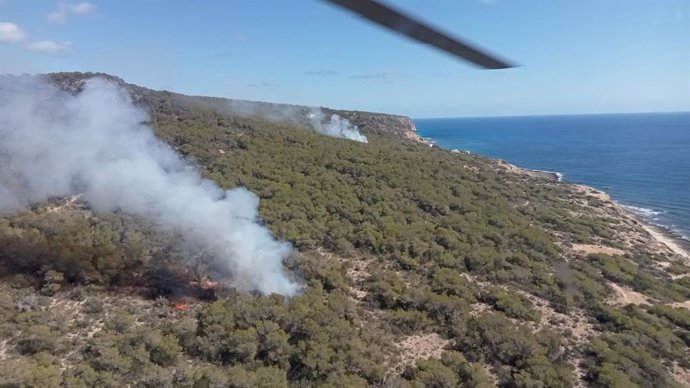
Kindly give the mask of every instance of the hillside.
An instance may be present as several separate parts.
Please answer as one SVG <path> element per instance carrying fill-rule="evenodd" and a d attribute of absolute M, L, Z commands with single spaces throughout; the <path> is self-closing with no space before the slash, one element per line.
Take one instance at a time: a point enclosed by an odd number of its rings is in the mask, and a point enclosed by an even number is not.
<path fill-rule="evenodd" d="M 128 91 L 135 103 L 145 107 L 151 115 L 169 114 L 177 110 L 184 111 L 197 110 L 209 115 L 217 115 L 221 120 L 230 118 L 235 119 L 257 118 L 264 121 L 275 122 L 287 122 L 291 124 L 306 124 L 303 117 L 299 117 L 315 107 L 209 97 L 189 96 L 166 91 L 156 91 L 128 83 L 117 77 L 101 73 L 53 73 L 48 76 L 62 89 L 75 93 L 81 91 L 86 80 L 96 77 L 108 80 L 119 85 Z M 411 139 L 419 139 L 413 122 L 409 117 L 378 113 L 320 108 L 328 115 L 337 114 L 346 119 L 366 133 L 372 133 L 394 135 Z M 286 110 L 291 115 L 285 114 Z"/>
<path fill-rule="evenodd" d="M 690 258 L 663 245 L 641 223 L 600 192 L 590 188 L 535 177 L 509 165 L 474 155 L 446 151 L 420 142 L 408 117 L 324 109 L 325 114 L 336 113 L 358 126 L 369 142 L 364 143 L 315 134 L 303 117 L 311 108 L 187 96 L 143 88 L 106 76 L 126 90 L 135 104 L 145 110 L 154 133 L 225 190 L 243 186 L 258 195 L 261 221 L 278 239 L 289 241 L 296 249 L 284 262 L 289 275 L 304 287 L 293 297 L 235 290 L 233 274 L 219 270 L 207 251 L 182 245 L 177 230 L 160 230 L 153 222 L 121 211 L 101 212 L 77 194 L 54 198 L 0 218 L 0 386 L 150 386 L 221 387 L 280 386 L 409 386 L 416 387 L 495 386 L 542 387 L 596 386 L 647 387 L 690 386 Z M 78 94 L 91 74 L 63 73 L 49 76 L 60 88 Z"/>

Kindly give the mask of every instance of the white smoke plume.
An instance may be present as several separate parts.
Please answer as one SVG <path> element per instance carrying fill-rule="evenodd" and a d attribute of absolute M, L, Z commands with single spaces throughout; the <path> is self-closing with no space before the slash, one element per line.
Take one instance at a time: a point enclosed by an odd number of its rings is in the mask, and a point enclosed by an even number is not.
<path fill-rule="evenodd" d="M 303 107 L 291 105 L 271 104 L 260 103 L 236 100 L 232 100 L 227 103 L 228 110 L 234 114 L 241 117 L 248 117 L 255 116 L 267 120 L 275 122 L 285 122 L 296 124 L 308 125 L 318 133 L 331 137 L 347 139 L 364 143 L 368 142 L 366 137 L 362 135 L 358 127 L 349 122 L 348 120 L 336 114 L 326 117 L 322 109 L 315 107 Z"/>
<path fill-rule="evenodd" d="M 217 264 L 233 275 L 232 285 L 239 289 L 293 295 L 300 287 L 286 274 L 282 261 L 294 251 L 289 243 L 276 240 L 267 228 L 261 225 L 258 213 L 258 196 L 243 188 L 224 191 L 210 180 L 202 178 L 197 170 L 178 156 L 170 147 L 155 137 L 152 129 L 142 124 L 147 118 L 145 113 L 134 105 L 125 90 L 105 80 L 93 79 L 86 83 L 81 93 L 74 95 L 60 90 L 51 84 L 31 78 L 0 77 L 0 211 L 15 211 L 52 197 L 80 193 L 96 212 L 121 211 L 146 218 L 162 229 L 181 233 L 187 243 L 201 247 L 216 259 Z"/>
<path fill-rule="evenodd" d="M 352 124 L 346 119 L 334 113 L 329 119 L 325 119 L 323 112 L 319 109 L 313 109 L 307 116 L 310 120 L 311 124 L 315 131 L 324 135 L 339 138 L 343 138 L 364 143 L 368 143 L 367 138 L 360 133 L 358 128 Z"/>

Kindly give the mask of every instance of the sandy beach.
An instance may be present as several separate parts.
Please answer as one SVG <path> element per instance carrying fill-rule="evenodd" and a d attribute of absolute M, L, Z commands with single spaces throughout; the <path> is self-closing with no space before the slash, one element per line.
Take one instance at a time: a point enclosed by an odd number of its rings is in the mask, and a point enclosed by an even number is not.
<path fill-rule="evenodd" d="M 634 215 L 640 222 L 640 224 L 655 240 L 664 245 L 673 252 L 684 258 L 687 264 L 690 264 L 690 249 L 686 246 L 689 245 L 662 228 L 649 224 L 642 220 L 638 216 Z"/>

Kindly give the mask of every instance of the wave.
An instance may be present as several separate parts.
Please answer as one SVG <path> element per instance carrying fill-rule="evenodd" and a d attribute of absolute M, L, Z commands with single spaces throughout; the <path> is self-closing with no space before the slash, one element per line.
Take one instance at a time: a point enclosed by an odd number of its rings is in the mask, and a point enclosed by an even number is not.
<path fill-rule="evenodd" d="M 639 206 L 619 204 L 623 208 L 630 211 L 635 214 L 641 216 L 645 221 L 654 226 L 662 229 L 674 238 L 680 239 L 690 243 L 690 237 L 687 233 L 687 231 L 677 225 L 671 224 L 663 221 L 662 215 L 668 212 L 665 211 L 652 209 Z"/>
<path fill-rule="evenodd" d="M 665 212 L 658 210 L 651 209 L 632 205 L 627 205 L 621 204 L 621 208 L 622 207 L 644 217 L 652 219 L 657 219 L 659 215 L 663 214 Z"/>

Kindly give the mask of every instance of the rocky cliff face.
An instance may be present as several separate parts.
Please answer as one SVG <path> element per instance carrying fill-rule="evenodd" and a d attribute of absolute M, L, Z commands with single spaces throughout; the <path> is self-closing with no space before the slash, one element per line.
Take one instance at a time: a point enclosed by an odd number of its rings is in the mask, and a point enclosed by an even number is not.
<path fill-rule="evenodd" d="M 421 137 L 417 134 L 415 125 L 410 117 L 397 115 L 356 111 L 332 110 L 326 108 L 325 110 L 339 115 L 347 119 L 352 123 L 360 128 L 364 133 L 371 133 L 390 134 L 416 141 L 422 141 Z"/>
<path fill-rule="evenodd" d="M 348 120 L 359 128 L 364 134 L 374 133 L 384 135 L 390 135 L 413 141 L 422 141 L 411 118 L 406 116 L 370 112 L 339 110 L 323 107 L 319 108 L 314 107 L 219 98 L 191 96 L 165 91 L 158 91 L 127 83 L 118 77 L 102 73 L 86 73 L 70 72 L 49 74 L 48 77 L 62 89 L 76 93 L 80 91 L 87 80 L 96 77 L 104 78 L 120 85 L 129 91 L 134 101 L 145 106 L 151 111 L 155 111 L 154 107 L 163 100 L 179 108 L 186 109 L 203 107 L 228 116 L 256 116 L 275 121 L 288 120 L 299 122 L 306 122 L 305 117 L 315 109 L 320 109 L 327 115 L 336 114 Z"/>

